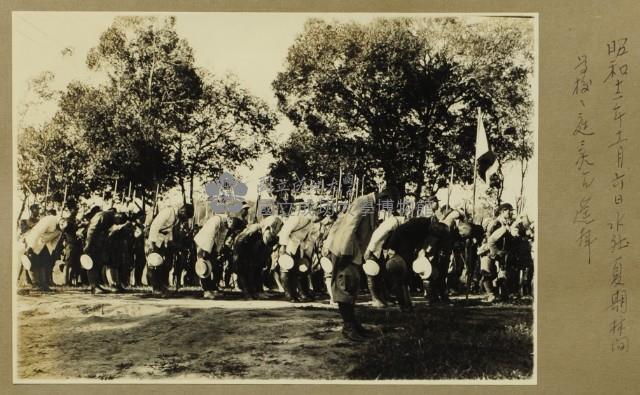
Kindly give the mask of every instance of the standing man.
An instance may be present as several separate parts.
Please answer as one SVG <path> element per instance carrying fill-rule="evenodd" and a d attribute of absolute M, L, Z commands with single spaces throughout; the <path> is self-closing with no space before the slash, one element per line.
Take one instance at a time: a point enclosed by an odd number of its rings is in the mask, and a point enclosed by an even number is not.
<path fill-rule="evenodd" d="M 514 281 L 515 262 L 511 260 L 509 254 L 513 248 L 514 240 L 510 232 L 510 228 L 513 222 L 513 208 L 511 204 L 507 203 L 502 203 L 496 210 L 496 218 L 489 226 L 487 232 L 487 244 L 489 252 L 487 256 L 482 262 L 483 285 L 489 296 L 488 301 L 494 301 L 497 292 L 492 287 L 493 280 L 496 280 L 497 286 L 499 291 L 500 299 L 504 300 L 508 299 L 512 287 L 510 282 Z"/>
<path fill-rule="evenodd" d="M 363 262 L 363 256 L 376 226 L 377 212 L 377 203 L 382 199 L 394 196 L 387 189 L 379 193 L 371 193 L 359 197 L 353 201 L 351 205 L 343 215 L 338 217 L 331 229 L 327 240 L 323 248 L 333 264 L 331 288 L 334 301 L 338 303 L 339 311 L 344 323 L 342 332 L 345 337 L 353 341 L 362 341 L 372 333 L 363 327 L 357 320 L 355 314 L 355 304 L 360 282 L 360 266 Z"/>
<path fill-rule="evenodd" d="M 184 204 L 178 209 L 171 207 L 167 207 L 160 211 L 153 220 L 150 226 L 149 237 L 149 247 L 150 253 L 158 253 L 163 259 L 162 264 L 156 267 L 148 267 L 148 273 L 153 292 L 162 294 L 166 293 L 168 282 L 169 271 L 173 258 L 173 246 L 175 227 L 179 222 L 186 222 L 193 217 L 194 212 L 194 208 L 192 204 Z"/>

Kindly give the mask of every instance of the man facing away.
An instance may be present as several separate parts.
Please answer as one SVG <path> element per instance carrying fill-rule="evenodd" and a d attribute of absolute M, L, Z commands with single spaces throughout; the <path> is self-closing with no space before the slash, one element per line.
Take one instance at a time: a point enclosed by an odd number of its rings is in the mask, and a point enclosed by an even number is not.
<path fill-rule="evenodd" d="M 355 304 L 360 282 L 360 266 L 363 262 L 363 257 L 367 246 L 376 227 L 377 209 L 377 202 L 385 198 L 391 197 L 390 190 L 384 190 L 379 193 L 371 193 L 361 196 L 354 200 L 346 212 L 336 220 L 330 231 L 324 247 L 325 255 L 331 259 L 333 266 L 331 287 L 334 301 L 338 303 L 338 308 L 343 321 L 343 336 L 353 341 L 363 341 L 367 337 L 372 335 L 371 331 L 364 328 L 357 320 L 355 314 Z"/>

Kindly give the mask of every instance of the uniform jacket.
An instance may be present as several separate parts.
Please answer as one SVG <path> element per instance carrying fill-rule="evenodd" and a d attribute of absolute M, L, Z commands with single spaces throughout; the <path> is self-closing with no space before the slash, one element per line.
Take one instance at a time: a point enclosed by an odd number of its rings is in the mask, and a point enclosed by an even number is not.
<path fill-rule="evenodd" d="M 57 216 L 43 216 L 36 224 L 25 236 L 25 241 L 28 247 L 29 247 L 33 250 L 35 254 L 39 254 L 45 246 L 46 246 L 50 254 L 54 251 L 61 237 L 62 232 L 57 225 L 59 220 Z"/>
<path fill-rule="evenodd" d="M 487 234 L 487 242 L 490 252 L 492 256 L 501 255 L 508 252 L 512 246 L 513 237 L 511 235 L 508 229 L 505 229 L 506 225 L 502 224 L 499 220 L 495 219 L 488 227 Z"/>
<path fill-rule="evenodd" d="M 224 245 L 228 230 L 225 216 L 219 215 L 214 215 L 207 220 L 198 233 L 194 236 L 194 241 L 197 247 L 211 254 L 215 246 L 215 252 L 219 253 Z"/>
<path fill-rule="evenodd" d="M 375 195 L 372 193 L 357 198 L 352 203 L 346 213 L 338 217 L 336 221 L 330 230 L 324 248 L 333 254 L 338 257 L 347 256 L 351 256 L 354 263 L 361 264 L 365 250 L 376 227 L 375 199 Z"/>
<path fill-rule="evenodd" d="M 286 247 L 286 252 L 292 255 L 300 249 L 305 252 L 312 251 L 314 239 L 312 240 L 310 236 L 314 229 L 314 224 L 310 217 L 305 215 L 295 215 L 287 218 L 278 234 L 279 244 Z"/>
<path fill-rule="evenodd" d="M 272 234 L 277 235 L 283 227 L 283 220 L 279 216 L 275 215 L 271 215 L 262 219 L 260 222 L 260 225 L 264 233 L 268 229 Z"/>
<path fill-rule="evenodd" d="M 373 233 L 370 241 L 366 250 L 369 251 L 378 258 L 380 258 L 382 253 L 383 246 L 393 232 L 397 229 L 401 222 L 400 217 L 392 216 L 388 216 L 376 229 Z"/>
<path fill-rule="evenodd" d="M 114 222 L 114 211 L 102 211 L 95 214 L 91 219 L 87 227 L 85 245 L 85 249 L 94 251 L 103 250 L 107 244 L 108 233 Z"/>
<path fill-rule="evenodd" d="M 399 254 L 410 264 L 413 259 L 416 250 L 426 247 L 430 240 L 431 230 L 434 222 L 431 218 L 419 217 L 410 219 L 396 229 L 390 237 L 388 244 L 389 249 L 396 251 Z"/>
<path fill-rule="evenodd" d="M 158 246 L 165 246 L 173 240 L 173 229 L 178 221 L 178 218 L 176 209 L 172 207 L 167 207 L 159 212 L 157 216 L 153 220 L 150 226 L 149 236 L 148 240 Z"/>

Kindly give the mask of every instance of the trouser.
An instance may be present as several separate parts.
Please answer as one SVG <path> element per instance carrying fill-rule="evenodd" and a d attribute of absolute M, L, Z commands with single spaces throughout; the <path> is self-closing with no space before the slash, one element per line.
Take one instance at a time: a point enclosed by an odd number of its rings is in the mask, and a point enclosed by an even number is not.
<path fill-rule="evenodd" d="M 210 275 L 204 278 L 200 278 L 200 284 L 204 292 L 211 291 L 217 291 L 219 288 L 219 284 L 222 278 L 223 272 L 223 263 L 220 259 L 212 258 L 211 260 L 212 270 Z"/>
<path fill-rule="evenodd" d="M 352 262 L 352 256 L 343 256 L 337 257 L 330 253 L 330 258 L 333 264 L 333 269 L 331 278 L 332 294 L 334 301 L 341 303 L 355 304 L 358 293 L 360 281 L 360 271 L 358 266 Z"/>
<path fill-rule="evenodd" d="M 463 284 L 461 280 L 463 273 L 467 273 L 465 266 L 465 260 L 463 255 L 464 251 L 457 251 L 452 254 L 450 262 L 449 269 L 446 278 L 446 284 L 447 290 L 452 290 L 456 292 L 461 292 L 463 288 Z"/>
<path fill-rule="evenodd" d="M 104 283 L 114 287 L 118 289 L 122 289 L 122 284 L 120 276 L 121 265 L 117 264 L 109 264 L 104 266 L 105 280 L 110 278 L 110 282 L 106 282 Z"/>
<path fill-rule="evenodd" d="M 406 252 L 402 252 L 404 253 L 397 255 L 403 259 L 393 258 L 389 259 L 386 264 L 386 270 L 388 283 L 390 290 L 395 296 L 402 310 L 410 309 L 412 304 L 411 301 L 409 289 L 409 284 L 413 276 L 413 271 L 409 269 L 408 262 L 412 262 L 413 254 Z"/>
<path fill-rule="evenodd" d="M 480 258 L 481 264 L 481 269 L 480 273 L 481 277 L 481 283 L 484 290 L 487 296 L 497 296 L 497 290 L 493 286 L 493 282 L 497 277 L 497 270 L 494 260 L 488 256 L 484 256 Z"/>
<path fill-rule="evenodd" d="M 64 269 L 65 277 L 65 283 L 67 286 L 79 284 L 82 270 L 80 263 L 81 249 L 80 245 L 70 244 L 66 246 L 64 257 L 65 265 Z"/>
<path fill-rule="evenodd" d="M 533 272 L 534 270 L 533 265 L 526 265 L 521 269 L 520 276 L 520 288 L 522 296 L 533 296 Z"/>
<path fill-rule="evenodd" d="M 142 278 L 146 264 L 146 259 L 144 247 L 144 240 L 140 239 L 135 239 L 134 244 L 133 258 L 134 284 L 136 286 L 142 286 Z"/>
<path fill-rule="evenodd" d="M 49 290 L 49 280 L 52 264 L 52 258 L 47 248 L 45 246 L 39 254 L 29 254 L 29 258 L 32 264 L 29 273 L 31 277 L 33 286 L 38 289 L 45 291 Z"/>
<path fill-rule="evenodd" d="M 87 279 L 90 286 L 92 290 L 95 290 L 96 288 L 103 289 L 102 285 L 103 275 L 104 266 L 107 260 L 105 249 L 101 243 L 97 243 L 88 253 L 93 262 L 93 265 L 91 269 L 86 271 L 87 275 Z"/>
<path fill-rule="evenodd" d="M 298 270 L 297 265 L 293 264 L 295 266 L 288 270 L 281 267 L 279 269 L 279 273 L 280 281 L 285 293 L 286 298 L 292 301 L 298 301 L 299 299 L 297 281 Z"/>
<path fill-rule="evenodd" d="M 189 251 L 185 249 L 180 249 L 175 252 L 173 262 L 173 277 L 172 281 L 177 291 L 182 285 L 182 275 L 186 270 L 188 261 L 188 255 Z"/>

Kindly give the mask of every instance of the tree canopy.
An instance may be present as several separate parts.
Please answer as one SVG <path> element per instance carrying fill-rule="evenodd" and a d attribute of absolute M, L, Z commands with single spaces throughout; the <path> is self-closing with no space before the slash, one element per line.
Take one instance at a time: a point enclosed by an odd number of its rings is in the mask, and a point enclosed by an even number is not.
<path fill-rule="evenodd" d="M 296 129 L 291 139 L 278 153 L 278 161 L 272 167 L 273 177 L 294 173 L 299 177 L 337 176 L 339 165 L 373 179 L 372 169 L 383 168 L 387 184 L 418 197 L 445 185 L 451 168 L 454 167 L 454 182 L 472 182 L 477 109 L 482 110 L 489 141 L 501 161 L 515 160 L 520 155 L 531 156 L 531 149 L 517 150 L 524 145 L 530 147 L 528 126 L 531 117 L 532 33 L 529 21 L 493 20 L 471 24 L 457 18 L 381 18 L 367 24 L 329 22 L 317 19 L 310 19 L 289 50 L 284 69 L 273 82 L 280 110 L 291 120 Z M 329 169 L 327 163 L 337 163 Z"/>
<path fill-rule="evenodd" d="M 224 169 L 232 170 L 241 163 L 257 157 L 270 146 L 270 133 L 278 120 L 265 103 L 245 89 L 231 76 L 220 78 L 196 67 L 192 48 L 175 31 L 175 18 L 135 17 L 118 17 L 101 36 L 96 46 L 89 51 L 86 62 L 88 68 L 105 76 L 104 82 L 96 86 L 74 80 L 59 94 L 58 109 L 52 119 L 41 128 L 28 128 L 23 131 L 19 144 L 21 155 L 19 162 L 21 180 L 37 191 L 42 191 L 42 181 L 51 173 L 62 182 L 74 184 L 73 193 L 80 193 L 107 188 L 117 179 L 124 188 L 129 182 L 151 195 L 159 183 L 164 189 L 180 185 L 186 201 L 186 186 L 188 182 L 192 201 L 194 182 L 211 179 Z M 58 155 L 48 155 L 45 162 L 38 159 L 54 148 Z"/>

